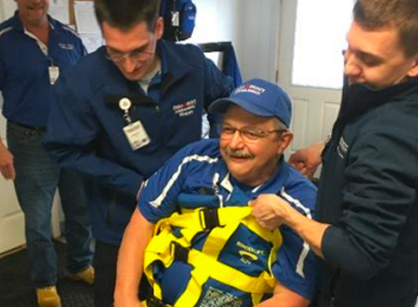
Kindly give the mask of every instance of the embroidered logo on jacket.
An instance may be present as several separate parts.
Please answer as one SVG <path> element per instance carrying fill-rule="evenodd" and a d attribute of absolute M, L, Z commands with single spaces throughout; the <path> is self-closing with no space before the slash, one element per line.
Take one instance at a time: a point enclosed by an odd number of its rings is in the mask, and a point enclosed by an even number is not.
<path fill-rule="evenodd" d="M 60 43 L 58 44 L 61 49 L 68 50 L 73 50 L 75 48 L 73 44 Z"/>
<path fill-rule="evenodd" d="M 173 106 L 173 109 L 174 113 L 180 117 L 183 117 L 192 115 L 194 112 L 196 107 L 197 101 L 196 99 L 193 99 L 186 102 L 179 104 Z"/>
<path fill-rule="evenodd" d="M 339 141 L 338 147 L 337 148 L 337 152 L 340 157 L 344 159 L 349 147 L 349 146 L 345 141 L 343 137 L 341 137 Z"/>
<path fill-rule="evenodd" d="M 235 244 L 242 249 L 238 252 L 241 257 L 240 260 L 242 262 L 249 265 L 250 264 L 254 261 L 258 261 L 258 255 L 263 255 L 265 254 L 264 250 L 258 249 L 256 249 L 243 243 L 239 241 Z"/>

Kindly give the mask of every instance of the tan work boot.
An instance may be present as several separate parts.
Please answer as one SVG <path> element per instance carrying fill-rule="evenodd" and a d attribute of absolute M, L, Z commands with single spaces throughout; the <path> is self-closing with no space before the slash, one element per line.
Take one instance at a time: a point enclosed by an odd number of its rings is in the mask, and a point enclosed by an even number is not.
<path fill-rule="evenodd" d="M 82 281 L 90 285 L 92 285 L 94 284 L 95 274 L 94 269 L 91 265 L 84 270 L 78 273 L 72 274 L 69 275 L 70 279 L 77 281 Z"/>
<path fill-rule="evenodd" d="M 48 286 L 50 287 L 46 287 L 38 288 L 36 290 L 37 302 L 39 307 L 59 307 L 61 306 L 61 302 L 60 297 L 57 292 L 57 290 L 55 286 Z"/>

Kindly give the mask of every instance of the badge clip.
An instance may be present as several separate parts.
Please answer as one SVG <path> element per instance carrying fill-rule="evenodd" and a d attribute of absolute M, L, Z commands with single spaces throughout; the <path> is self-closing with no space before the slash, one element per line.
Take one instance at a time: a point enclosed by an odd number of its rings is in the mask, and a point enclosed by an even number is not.
<path fill-rule="evenodd" d="M 124 116 L 124 118 L 128 124 L 132 123 L 132 119 L 130 118 L 129 111 L 130 107 L 131 109 L 132 104 L 131 100 L 129 98 L 125 97 L 119 100 L 119 107 L 124 113 L 123 118 Z"/>

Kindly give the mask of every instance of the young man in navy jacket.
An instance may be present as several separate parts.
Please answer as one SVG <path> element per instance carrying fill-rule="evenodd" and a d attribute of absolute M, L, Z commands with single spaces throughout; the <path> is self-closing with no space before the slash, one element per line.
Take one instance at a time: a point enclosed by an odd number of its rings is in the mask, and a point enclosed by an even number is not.
<path fill-rule="evenodd" d="M 418 123 L 418 0 L 358 0 L 354 7 L 354 19 L 347 36 L 348 48 L 345 53 L 345 71 L 350 85 L 344 91 L 340 112 L 327 145 L 320 143 L 296 153 L 290 161 L 307 174 L 312 174 L 323 156 L 323 167 L 319 184 L 316 221 L 308 220 L 293 210 L 284 200 L 272 195 L 260 197 L 256 202 L 254 213 L 266 226 L 282 222 L 297 231 L 323 260 L 320 272 L 320 283 L 315 306 L 357 307 L 362 306 L 397 307 L 411 307 L 415 305 L 418 288 L 418 172 L 418 144 L 416 134 Z"/>

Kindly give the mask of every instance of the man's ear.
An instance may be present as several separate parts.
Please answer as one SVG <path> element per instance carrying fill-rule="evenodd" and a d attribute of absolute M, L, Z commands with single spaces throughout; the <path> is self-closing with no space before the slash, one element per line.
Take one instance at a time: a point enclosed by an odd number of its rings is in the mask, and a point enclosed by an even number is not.
<path fill-rule="evenodd" d="M 161 39 L 164 33 L 164 20 L 160 15 L 157 20 L 156 22 L 155 31 L 157 39 Z"/>
<path fill-rule="evenodd" d="M 286 149 L 291 143 L 293 139 L 293 133 L 289 131 L 286 131 L 281 134 L 280 152 L 281 150 L 280 154 L 284 152 Z"/>
<path fill-rule="evenodd" d="M 412 66 L 408 72 L 408 74 L 407 72 L 408 77 L 417 77 L 418 75 L 418 52 L 416 55 L 412 57 L 413 63 L 412 61 Z"/>

